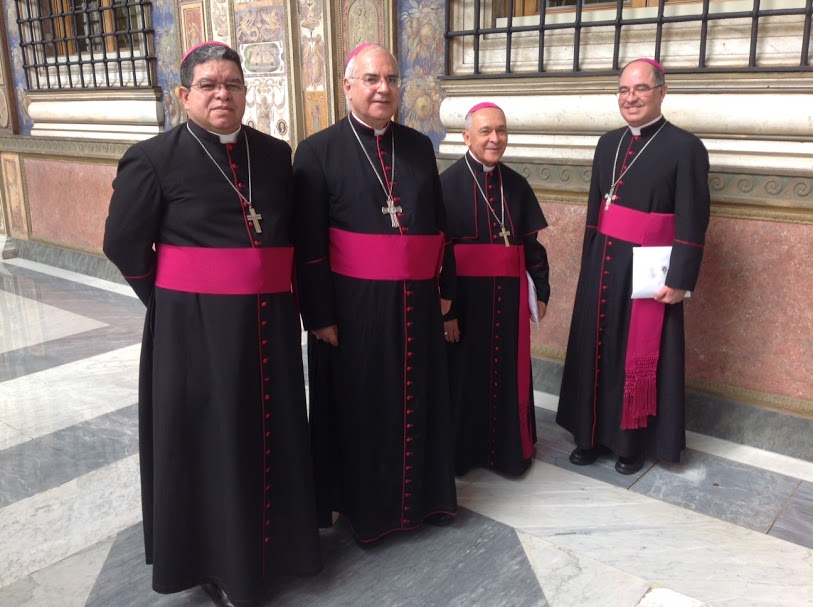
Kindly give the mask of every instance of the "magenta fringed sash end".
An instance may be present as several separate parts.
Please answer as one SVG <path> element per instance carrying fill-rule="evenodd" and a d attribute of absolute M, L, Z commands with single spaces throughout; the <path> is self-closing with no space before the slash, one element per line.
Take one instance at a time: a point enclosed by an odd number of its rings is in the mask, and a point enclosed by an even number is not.
<path fill-rule="evenodd" d="M 627 430 L 643 428 L 647 426 L 649 416 L 654 416 L 657 411 L 657 384 L 656 379 L 658 356 L 641 356 L 632 361 L 632 366 L 626 370 L 626 374 L 624 390 L 624 400 L 622 413 L 621 428 Z"/>
<path fill-rule="evenodd" d="M 665 305 L 652 299 L 635 299 L 632 303 L 625 364 L 625 379 L 621 429 L 626 430 L 646 428 L 649 417 L 657 414 L 657 370 L 665 309 Z M 647 246 L 671 245 L 674 239 L 674 215 L 643 212 L 614 204 L 607 210 L 601 208 L 599 220 L 599 232 L 608 236 Z"/>

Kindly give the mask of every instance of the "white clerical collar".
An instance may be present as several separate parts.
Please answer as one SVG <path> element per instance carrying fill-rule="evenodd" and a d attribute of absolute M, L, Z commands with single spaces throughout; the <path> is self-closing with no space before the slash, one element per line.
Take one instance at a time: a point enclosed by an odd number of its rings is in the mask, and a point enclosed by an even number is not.
<path fill-rule="evenodd" d="M 630 130 L 634 136 L 640 136 L 642 129 L 652 125 L 661 120 L 662 116 L 660 114 L 657 118 L 646 124 L 636 127 L 629 125 Z"/>
<path fill-rule="evenodd" d="M 216 136 L 218 136 L 222 144 L 235 143 L 237 140 L 241 128 L 239 128 L 232 133 L 228 134 L 221 134 L 210 131 L 209 132 Z"/>
<path fill-rule="evenodd" d="M 360 119 L 351 111 L 353 118 L 362 125 L 368 128 L 373 130 L 375 136 L 378 137 L 382 136 L 386 131 L 389 126 L 389 121 L 385 127 L 381 129 L 377 129 L 369 125 Z"/>
<path fill-rule="evenodd" d="M 484 173 L 489 173 L 495 169 L 496 165 L 490 166 L 485 165 L 484 163 L 477 158 L 471 150 L 468 151 L 469 155 L 477 162 L 482 166 L 482 169 Z"/>

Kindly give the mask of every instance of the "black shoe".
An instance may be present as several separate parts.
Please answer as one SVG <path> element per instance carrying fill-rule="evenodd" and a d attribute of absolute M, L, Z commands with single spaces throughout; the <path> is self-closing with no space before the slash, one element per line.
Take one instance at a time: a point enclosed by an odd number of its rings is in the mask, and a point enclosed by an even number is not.
<path fill-rule="evenodd" d="M 602 445 L 598 445 L 592 448 L 587 449 L 577 448 L 569 455 L 569 460 L 572 464 L 582 466 L 590 465 L 596 461 L 599 456 L 610 451 Z"/>
<path fill-rule="evenodd" d="M 456 515 L 444 513 L 436 513 L 428 516 L 425 520 L 425 522 L 431 525 L 436 526 L 446 526 L 450 524 L 454 519 Z"/>
<path fill-rule="evenodd" d="M 638 472 L 643 468 L 644 460 L 643 454 L 631 457 L 618 457 L 615 466 L 616 471 L 621 474 L 628 475 L 634 474 Z"/>
<path fill-rule="evenodd" d="M 212 583 L 207 583 L 202 586 L 205 591 L 214 599 L 215 603 L 218 607 L 235 607 L 224 590 L 219 585 Z"/>

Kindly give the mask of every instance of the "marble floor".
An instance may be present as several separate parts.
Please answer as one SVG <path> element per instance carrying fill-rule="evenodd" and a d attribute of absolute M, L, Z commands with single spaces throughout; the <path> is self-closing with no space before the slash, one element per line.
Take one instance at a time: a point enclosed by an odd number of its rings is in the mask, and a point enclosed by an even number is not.
<path fill-rule="evenodd" d="M 570 436 L 554 424 L 555 396 L 537 392 L 538 458 L 525 477 L 513 481 L 481 469 L 458 480 L 461 514 L 450 526 L 391 537 L 366 550 L 354 543 L 342 522 L 323 533 L 326 567 L 317 578 L 278 580 L 267 602 L 279 606 L 552 607 L 813 607 L 813 463 L 690 433 L 683 463 L 674 466 L 649 461 L 638 475 L 617 475 L 610 457 L 582 469 L 569 464 Z M 0 263 L 0 607 L 42 607 L 209 606 L 219 604 L 200 589 L 168 596 L 153 593 L 141 543 L 136 414 L 138 361 L 143 309 L 128 287 L 13 258 Z"/>

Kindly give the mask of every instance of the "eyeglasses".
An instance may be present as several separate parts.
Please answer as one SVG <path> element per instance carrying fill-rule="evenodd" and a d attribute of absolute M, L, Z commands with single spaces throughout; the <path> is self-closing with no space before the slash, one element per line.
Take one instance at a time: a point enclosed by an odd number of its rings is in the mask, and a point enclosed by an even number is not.
<path fill-rule="evenodd" d="M 662 87 L 663 85 L 648 86 L 644 84 L 640 84 L 635 86 L 631 89 L 627 87 L 621 87 L 617 90 L 615 94 L 619 97 L 627 97 L 633 92 L 640 96 L 646 95 L 654 89 Z"/>
<path fill-rule="evenodd" d="M 207 80 L 203 80 L 196 83 L 191 84 L 190 87 L 197 88 L 200 92 L 209 94 L 218 90 L 222 87 L 232 94 L 244 93 L 246 90 L 245 84 L 241 82 L 220 82 Z"/>
<path fill-rule="evenodd" d="M 389 75 L 391 76 L 381 77 L 369 74 L 362 77 L 352 77 L 351 80 L 360 80 L 367 88 L 378 88 L 382 81 L 386 83 L 389 88 L 396 88 L 400 86 L 401 80 L 399 76 Z"/>

